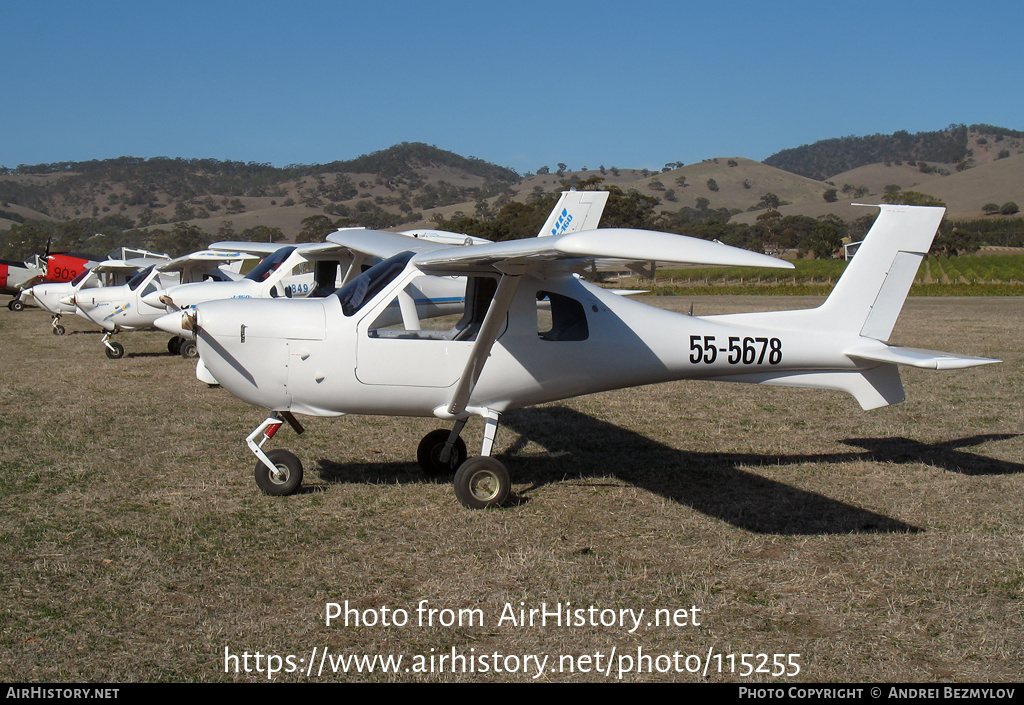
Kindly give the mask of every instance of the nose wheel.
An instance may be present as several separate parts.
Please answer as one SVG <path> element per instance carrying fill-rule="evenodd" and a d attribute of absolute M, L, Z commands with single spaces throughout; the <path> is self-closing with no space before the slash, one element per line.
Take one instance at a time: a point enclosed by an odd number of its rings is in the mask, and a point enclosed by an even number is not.
<path fill-rule="evenodd" d="M 112 332 L 106 332 L 101 340 L 101 341 L 104 346 L 104 352 L 109 359 L 119 359 L 123 357 L 125 351 L 123 345 L 117 342 L 111 341 L 111 338 L 116 331 Z"/>
<path fill-rule="evenodd" d="M 257 485 L 265 494 L 273 496 L 282 496 L 294 493 L 301 486 L 303 477 L 303 469 L 300 459 L 289 451 L 281 449 L 275 449 L 266 453 L 267 458 L 275 465 L 275 471 L 268 468 L 261 460 L 257 461 L 255 468 L 255 480 Z"/>

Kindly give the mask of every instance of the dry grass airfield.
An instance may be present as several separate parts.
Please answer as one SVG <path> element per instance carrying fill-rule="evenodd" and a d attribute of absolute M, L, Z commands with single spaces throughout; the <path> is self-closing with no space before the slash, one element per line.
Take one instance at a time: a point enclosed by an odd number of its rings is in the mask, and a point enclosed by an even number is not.
<path fill-rule="evenodd" d="M 426 481 L 415 466 L 415 444 L 436 422 L 385 418 L 310 419 L 301 439 L 285 427 L 269 447 L 291 447 L 307 466 L 305 492 L 281 499 L 258 493 L 243 438 L 263 418 L 260 411 L 195 381 L 191 364 L 166 354 L 163 333 L 124 334 L 125 359 L 106 360 L 97 334 L 71 316 L 63 339 L 50 334 L 49 317 L 36 308 L 17 314 L 0 308 L 2 439 L 0 462 L 0 681 L 261 681 L 266 674 L 225 672 L 225 654 L 293 657 L 294 668 L 274 680 L 531 680 L 536 668 L 509 674 L 416 673 L 413 658 L 442 654 L 518 656 L 549 656 L 543 681 L 614 681 L 623 656 L 697 655 L 703 672 L 671 672 L 627 672 L 622 680 L 771 682 L 814 681 L 1020 681 L 1024 659 L 1024 411 L 1024 301 L 1014 298 L 910 299 L 893 338 L 899 343 L 1002 358 L 1004 364 L 949 373 L 904 372 L 908 402 L 868 413 L 841 393 L 685 382 L 597 395 L 507 415 L 496 443 L 516 482 L 513 507 L 475 513 L 459 507 L 447 481 Z M 646 610 L 641 628 L 498 624 L 505 603 Z M 315 646 L 333 655 L 404 655 L 400 673 L 305 673 Z M 410 612 L 408 626 L 325 626 L 325 604 L 347 601 L 377 616 L 383 607 Z M 708 297 L 695 300 L 697 315 L 761 306 L 810 306 L 814 300 Z M 478 609 L 483 623 L 419 626 L 415 609 L 422 599 L 431 609 Z M 687 609 L 697 606 L 699 626 L 648 625 L 655 609 Z M 798 676 L 772 678 L 773 654 L 797 654 Z M 742 654 L 769 654 L 766 672 L 743 677 Z M 685 311 L 690 300 L 651 301 Z M 610 676 L 596 671 L 615 651 Z M 480 428 L 476 423 L 468 441 L 478 448 Z"/>

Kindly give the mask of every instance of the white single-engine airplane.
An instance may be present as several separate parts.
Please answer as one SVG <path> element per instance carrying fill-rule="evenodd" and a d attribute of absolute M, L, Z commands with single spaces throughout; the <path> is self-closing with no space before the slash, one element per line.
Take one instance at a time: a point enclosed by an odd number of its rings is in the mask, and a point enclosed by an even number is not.
<path fill-rule="evenodd" d="M 943 208 L 884 205 L 864 243 L 825 302 L 817 309 L 698 317 L 666 311 L 605 291 L 572 275 L 599 260 L 661 261 L 715 265 L 793 267 L 786 261 L 716 243 L 673 234 L 623 229 L 599 229 L 543 238 L 458 247 L 426 242 L 411 244 L 404 236 L 370 231 L 348 231 L 343 235 L 358 249 L 361 238 L 392 246 L 396 254 L 349 281 L 334 295 L 314 300 L 213 301 L 181 313 L 178 325 L 196 331 L 201 359 L 220 384 L 239 398 L 273 412 L 246 440 L 256 458 L 256 484 L 270 495 L 296 492 L 302 481 L 302 463 L 290 451 L 261 449 L 285 421 L 301 433 L 295 414 L 322 416 L 365 414 L 435 417 L 453 422 L 453 427 L 426 434 L 416 454 L 421 467 L 430 475 L 454 471 L 455 496 L 469 509 L 503 505 L 512 489 L 508 470 L 491 453 L 500 416 L 511 409 L 607 390 L 681 379 L 698 379 L 844 390 L 868 410 L 904 400 L 898 364 L 933 369 L 965 368 L 999 361 L 886 344 L 916 273 L 943 216 Z M 431 277 L 457 277 L 465 286 L 466 308 L 460 318 L 421 320 L 411 302 Z M 485 426 L 480 456 L 469 459 L 460 435 L 468 418 L 483 417 Z"/>
<path fill-rule="evenodd" d="M 127 283 L 119 285 L 81 289 L 70 300 L 77 308 L 77 314 L 105 330 L 101 343 L 108 358 L 119 359 L 124 355 L 124 346 L 111 339 L 122 330 L 135 330 L 153 327 L 154 321 L 167 313 L 163 305 L 151 306 L 144 301 L 145 296 L 162 292 L 168 287 L 190 282 L 225 282 L 240 279 L 239 271 L 243 261 L 259 259 L 256 255 L 239 252 L 228 252 L 212 250 L 203 250 L 170 260 L 154 263 L 136 273 Z M 173 354 L 181 354 L 182 339 L 176 336 L 168 342 L 168 350 Z M 100 264 L 93 271 L 101 270 L 106 264 Z M 185 353 L 185 357 L 195 357 Z"/>

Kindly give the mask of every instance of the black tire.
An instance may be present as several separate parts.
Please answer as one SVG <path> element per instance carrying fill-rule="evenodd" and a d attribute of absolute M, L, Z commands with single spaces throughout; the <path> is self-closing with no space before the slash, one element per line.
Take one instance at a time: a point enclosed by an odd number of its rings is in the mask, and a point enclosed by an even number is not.
<path fill-rule="evenodd" d="M 179 354 L 186 359 L 195 359 L 199 357 L 196 341 L 192 340 L 183 340 L 180 345 Z"/>
<path fill-rule="evenodd" d="M 19 312 L 24 310 L 24 304 L 21 300 L 14 299 L 8 303 L 8 308 L 12 311 Z"/>
<path fill-rule="evenodd" d="M 462 464 L 456 472 L 453 483 L 456 496 L 463 506 L 470 509 L 483 509 L 502 506 L 511 493 L 511 481 L 508 471 L 502 463 L 491 457 L 475 457 Z"/>
<path fill-rule="evenodd" d="M 182 341 L 180 337 L 173 337 L 168 340 L 167 347 L 170 354 L 175 355 L 179 355 Z"/>
<path fill-rule="evenodd" d="M 439 429 L 426 434 L 417 448 L 417 459 L 421 468 L 426 475 L 432 477 L 452 474 L 466 461 L 468 454 L 466 445 L 461 437 L 457 438 L 447 465 L 440 462 L 439 456 L 450 434 L 449 430 Z"/>
<path fill-rule="evenodd" d="M 53 334 L 59 336 L 65 335 L 66 331 L 65 327 L 59 324 L 53 327 Z"/>
<path fill-rule="evenodd" d="M 275 478 L 270 471 L 261 461 L 257 460 L 255 468 L 255 480 L 258 487 L 266 494 L 272 496 L 284 496 L 292 494 L 298 490 L 302 483 L 303 475 L 303 469 L 300 459 L 289 451 L 281 449 L 275 449 L 267 452 L 268 457 L 283 474 L 282 478 Z"/>
<path fill-rule="evenodd" d="M 123 346 L 116 342 L 111 342 L 109 347 L 105 347 L 105 354 L 110 359 L 119 359 L 123 357 L 125 351 Z"/>

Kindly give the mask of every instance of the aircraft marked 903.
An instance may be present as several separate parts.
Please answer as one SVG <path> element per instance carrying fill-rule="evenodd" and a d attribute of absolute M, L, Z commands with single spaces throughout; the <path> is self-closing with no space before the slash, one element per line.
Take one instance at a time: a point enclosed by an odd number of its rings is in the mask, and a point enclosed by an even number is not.
<path fill-rule="evenodd" d="M 425 435 L 417 450 L 417 461 L 428 475 L 452 473 L 456 497 L 469 509 L 504 505 L 512 489 L 508 469 L 491 454 L 501 414 L 512 409 L 607 390 L 684 379 L 693 379 L 841 390 L 852 394 L 865 410 L 904 400 L 898 365 L 931 369 L 957 369 L 999 362 L 991 359 L 886 344 L 919 266 L 945 213 L 942 208 L 883 205 L 865 241 L 824 303 L 815 309 L 695 317 L 649 306 L 583 281 L 575 274 L 610 262 L 625 263 L 677 262 L 718 266 L 793 267 L 787 262 L 725 245 L 674 234 L 627 229 L 593 229 L 516 241 L 456 246 L 374 231 L 338 231 L 327 238 L 356 252 L 374 251 L 381 262 L 349 278 L 336 293 L 319 299 L 214 300 L 159 320 L 157 326 L 184 335 L 194 333 L 204 367 L 228 392 L 272 412 L 245 440 L 256 459 L 256 484 L 269 495 L 290 495 L 302 485 L 302 464 L 295 455 L 282 449 L 262 450 L 284 422 L 303 432 L 295 413 L 322 416 L 353 414 L 433 416 L 453 424 Z M 465 300 L 459 321 L 435 320 L 443 311 L 416 306 L 420 293 L 435 280 L 461 281 Z M 469 458 L 461 433 L 472 416 L 484 419 L 480 457 Z"/>

